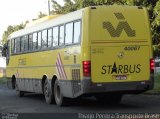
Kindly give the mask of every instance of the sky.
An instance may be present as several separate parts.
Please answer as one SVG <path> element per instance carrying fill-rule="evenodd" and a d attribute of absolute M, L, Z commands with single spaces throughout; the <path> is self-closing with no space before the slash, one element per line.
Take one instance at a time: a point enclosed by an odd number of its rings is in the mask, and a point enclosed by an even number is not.
<path fill-rule="evenodd" d="M 2 0 L 0 3 L 0 41 L 2 38 L 3 32 L 6 30 L 9 25 L 17 25 L 23 23 L 28 20 L 30 21 L 35 18 L 37 18 L 40 11 L 43 13 L 49 14 L 48 13 L 48 0 Z M 63 0 L 56 0 L 59 4 L 63 5 Z"/>

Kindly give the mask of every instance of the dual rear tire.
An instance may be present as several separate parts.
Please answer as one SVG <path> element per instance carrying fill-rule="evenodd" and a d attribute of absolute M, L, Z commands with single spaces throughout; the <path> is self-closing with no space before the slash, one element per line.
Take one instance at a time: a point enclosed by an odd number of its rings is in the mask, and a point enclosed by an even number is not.
<path fill-rule="evenodd" d="M 49 104 L 55 103 L 59 106 L 66 106 L 69 101 L 68 99 L 64 97 L 62 91 L 58 80 L 56 80 L 53 87 L 49 87 L 50 85 L 50 83 L 48 83 L 48 80 L 45 80 L 44 87 L 44 93 L 46 101 Z M 98 102 L 102 103 L 105 104 L 103 103 L 111 104 L 113 105 L 118 104 L 120 103 L 123 96 L 122 94 L 116 94 L 113 93 L 109 94 L 100 94 L 95 96 Z"/>
<path fill-rule="evenodd" d="M 45 80 L 44 84 L 43 91 L 45 98 L 47 104 L 51 104 L 55 102 L 54 101 L 53 91 L 51 90 L 52 88 L 49 83 L 48 80 Z"/>
<path fill-rule="evenodd" d="M 65 106 L 67 104 L 68 100 L 68 99 L 64 97 L 62 92 L 61 87 L 58 80 L 55 80 L 54 84 L 55 85 L 51 86 L 48 80 L 46 79 L 43 86 L 43 91 L 45 98 L 47 104 L 51 104 L 55 103 L 59 106 Z M 102 103 L 115 104 L 121 103 L 120 102 L 122 98 L 122 95 L 120 94 L 100 94 L 102 95 L 97 95 L 95 96 L 97 100 L 98 101 Z M 20 91 L 16 82 L 15 87 L 16 93 L 19 97 L 23 97 L 24 95 L 24 91 Z"/>
<path fill-rule="evenodd" d="M 52 87 L 47 79 L 46 79 L 43 86 L 43 91 L 45 98 L 47 104 L 51 104 L 55 103 L 59 106 L 63 106 L 67 103 L 64 102 L 66 102 L 66 98 L 64 97 L 63 97 L 62 93 L 58 80 L 56 80 L 53 87 Z M 20 90 L 19 90 L 17 82 L 15 83 L 15 87 L 16 95 L 19 97 L 23 97 L 25 92 Z"/>
<path fill-rule="evenodd" d="M 56 103 L 58 106 L 64 106 L 66 103 L 66 98 L 64 97 L 63 96 L 60 86 L 58 80 L 55 81 L 54 86 L 55 87 L 51 87 L 51 86 L 48 82 L 48 80 L 45 80 L 44 86 L 43 90 L 46 102 L 48 104 Z"/>

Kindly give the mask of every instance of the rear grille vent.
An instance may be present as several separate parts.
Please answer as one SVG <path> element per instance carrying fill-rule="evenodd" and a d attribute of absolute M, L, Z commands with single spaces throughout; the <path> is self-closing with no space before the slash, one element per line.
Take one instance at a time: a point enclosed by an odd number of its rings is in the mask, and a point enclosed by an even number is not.
<path fill-rule="evenodd" d="M 81 86 L 80 77 L 80 69 L 72 69 L 72 83 L 73 95 L 74 95 L 78 94 L 81 90 Z"/>

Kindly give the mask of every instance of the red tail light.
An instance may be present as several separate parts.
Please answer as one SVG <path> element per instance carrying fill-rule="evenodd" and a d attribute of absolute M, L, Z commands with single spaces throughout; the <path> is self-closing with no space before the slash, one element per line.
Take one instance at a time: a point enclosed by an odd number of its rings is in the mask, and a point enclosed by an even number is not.
<path fill-rule="evenodd" d="M 153 73 L 154 73 L 154 66 L 155 64 L 154 59 L 150 59 L 150 72 Z"/>
<path fill-rule="evenodd" d="M 89 77 L 91 76 L 91 61 L 83 61 L 83 75 Z"/>

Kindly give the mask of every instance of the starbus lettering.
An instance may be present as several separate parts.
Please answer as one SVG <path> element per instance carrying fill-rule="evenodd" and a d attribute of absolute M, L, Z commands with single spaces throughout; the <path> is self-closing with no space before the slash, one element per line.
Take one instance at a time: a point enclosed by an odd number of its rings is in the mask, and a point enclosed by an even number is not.
<path fill-rule="evenodd" d="M 141 64 L 126 65 L 116 65 L 116 63 L 115 61 L 113 65 L 103 65 L 102 67 L 101 74 L 104 74 L 102 75 L 107 74 L 126 74 L 131 73 L 129 74 L 134 73 L 140 73 L 141 71 Z"/>

